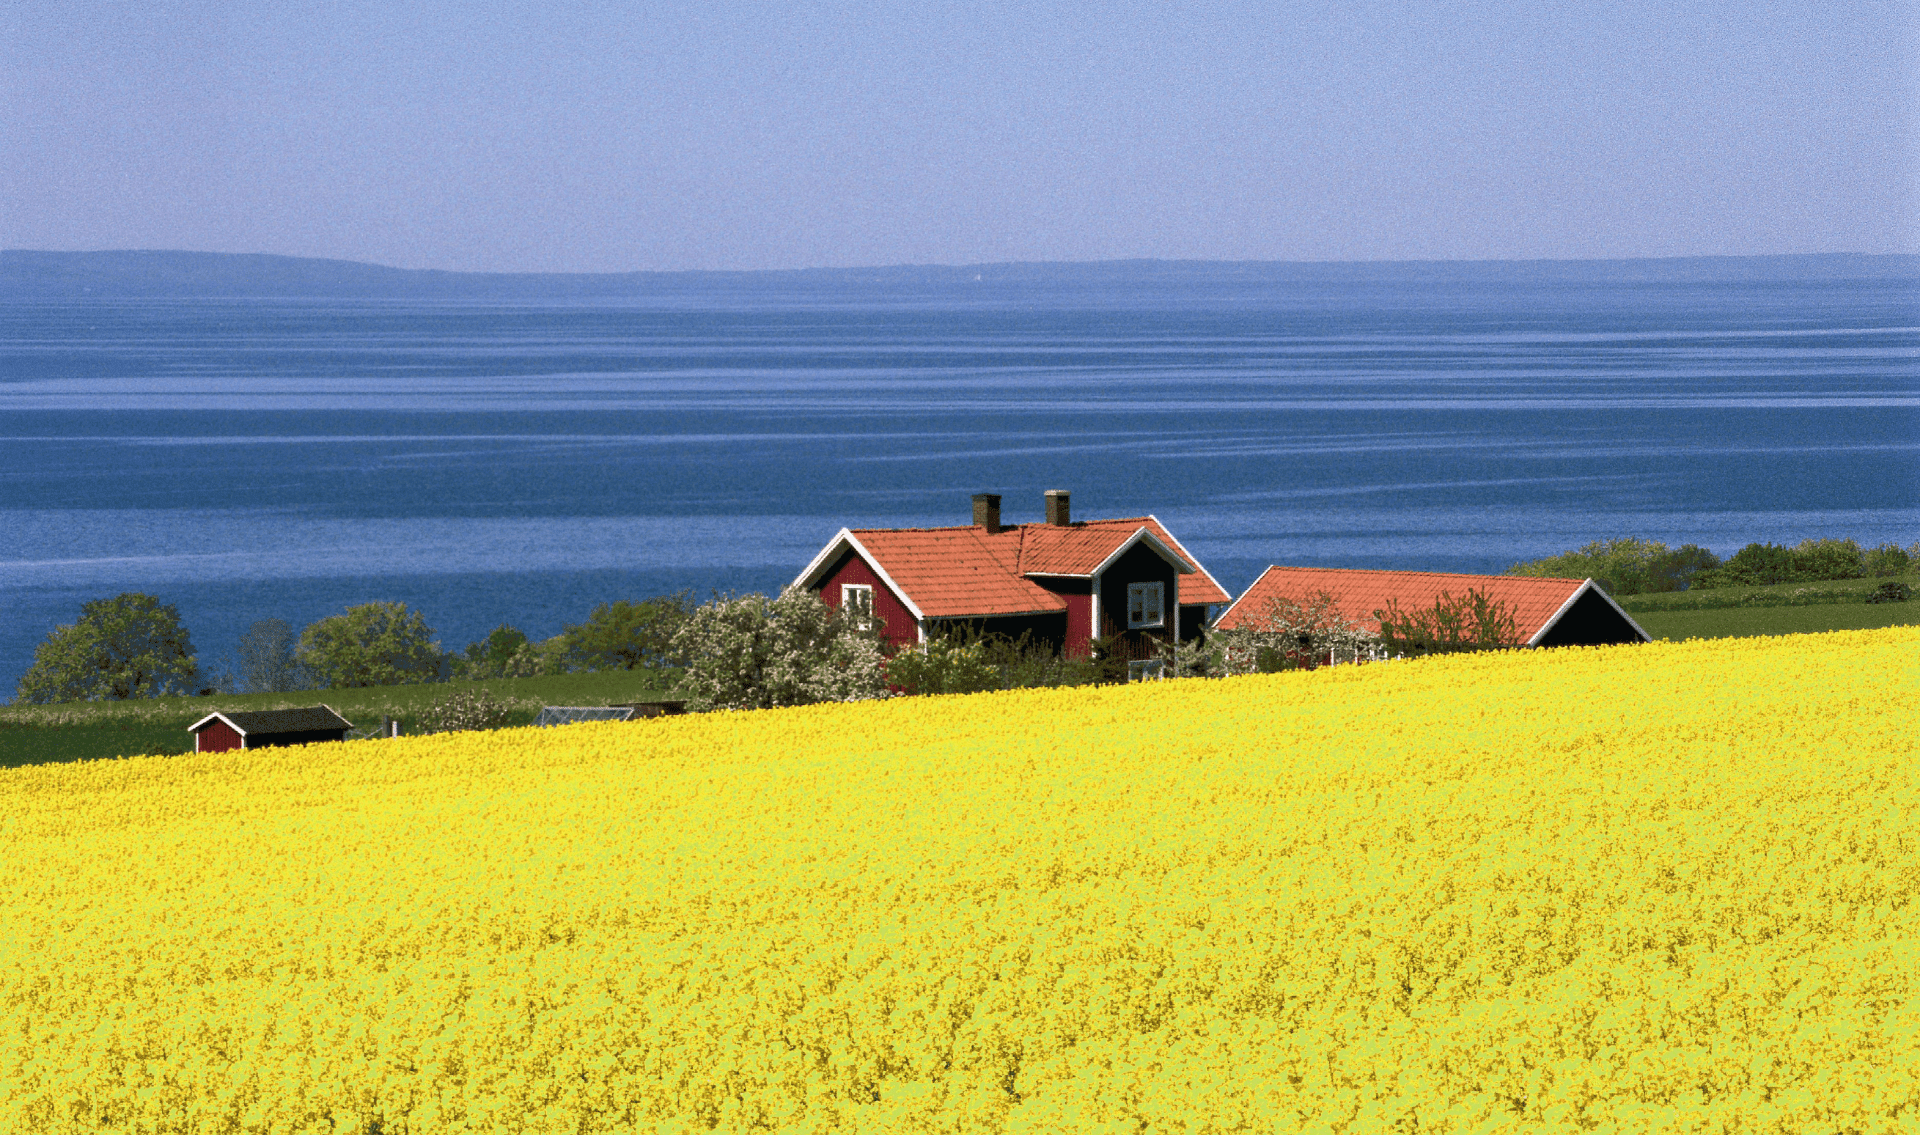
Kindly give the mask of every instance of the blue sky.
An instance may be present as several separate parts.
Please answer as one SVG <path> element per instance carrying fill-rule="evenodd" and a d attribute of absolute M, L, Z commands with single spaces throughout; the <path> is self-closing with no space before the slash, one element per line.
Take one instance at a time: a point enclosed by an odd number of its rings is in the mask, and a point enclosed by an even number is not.
<path fill-rule="evenodd" d="M 0 248 L 163 248 L 284 253 L 446 269 L 599 271 L 1131 258 L 1259 259 L 1550 258 L 1838 251 L 1919 252 L 1916 123 L 1920 6 L 1869 0 L 1833 4 L 1294 2 L 1095 3 L 467 3 L 264 5 L 177 0 L 93 4 L 14 0 L 0 14 Z"/>

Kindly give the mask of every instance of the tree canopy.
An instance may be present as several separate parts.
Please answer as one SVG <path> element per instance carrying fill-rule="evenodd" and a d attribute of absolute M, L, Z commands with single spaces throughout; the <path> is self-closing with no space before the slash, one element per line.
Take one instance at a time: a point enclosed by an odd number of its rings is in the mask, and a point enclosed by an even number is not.
<path fill-rule="evenodd" d="M 197 657 L 175 606 L 142 593 L 124 593 L 113 598 L 84 602 L 78 622 L 57 627 L 36 650 L 33 664 L 20 681 L 16 696 L 21 703 L 48 704 L 69 701 L 143 698 L 195 692 L 199 679 Z"/>
<path fill-rule="evenodd" d="M 306 627 L 299 638 L 299 660 L 320 684 L 330 688 L 359 688 L 435 681 L 445 676 L 448 664 L 423 616 L 400 602 L 373 602 L 347 608 L 342 614 L 324 618 Z"/>
<path fill-rule="evenodd" d="M 584 670 L 637 669 L 684 665 L 687 658 L 673 646 L 675 637 L 693 611 L 691 597 L 684 592 L 638 601 L 623 600 L 596 606 L 585 623 L 566 625 L 563 634 L 565 656 L 570 667 Z"/>

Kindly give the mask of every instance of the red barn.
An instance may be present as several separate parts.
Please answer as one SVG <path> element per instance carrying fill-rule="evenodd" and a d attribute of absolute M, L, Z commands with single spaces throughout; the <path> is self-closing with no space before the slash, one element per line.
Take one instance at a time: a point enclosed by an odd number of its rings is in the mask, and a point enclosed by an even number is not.
<path fill-rule="evenodd" d="M 329 707 L 322 706 L 251 712 L 213 713 L 189 727 L 196 740 L 196 752 L 214 752 L 342 740 L 353 725 Z"/>
<path fill-rule="evenodd" d="M 841 530 L 794 581 L 832 605 L 869 613 L 881 622 L 884 638 L 896 647 L 919 643 L 942 628 L 961 625 L 1018 638 L 1024 631 L 1071 654 L 1086 656 L 1095 637 L 1115 636 L 1118 650 L 1130 659 L 1152 659 L 1154 639 L 1190 640 L 1205 628 L 1209 608 L 1231 598 L 1154 516 L 1088 521 L 1070 520 L 1068 492 L 1047 492 L 1045 523 L 1002 525 L 999 494 L 975 495 L 972 525 L 940 528 Z"/>
<path fill-rule="evenodd" d="M 1281 567 L 1271 566 L 1215 623 L 1223 631 L 1252 623 L 1276 597 L 1302 602 L 1324 591 L 1332 596 L 1342 617 L 1368 631 L 1379 631 L 1372 612 L 1386 608 L 1390 599 L 1407 612 L 1431 608 L 1444 593 L 1458 599 L 1474 589 L 1511 608 L 1522 643 L 1530 646 L 1599 645 L 1650 641 L 1650 636 L 1592 580 L 1423 572 Z"/>

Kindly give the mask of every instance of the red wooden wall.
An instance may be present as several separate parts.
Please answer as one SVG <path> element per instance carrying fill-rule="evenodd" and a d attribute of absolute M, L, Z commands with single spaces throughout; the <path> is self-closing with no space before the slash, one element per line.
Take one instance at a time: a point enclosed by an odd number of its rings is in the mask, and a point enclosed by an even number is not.
<path fill-rule="evenodd" d="M 850 552 L 826 577 L 819 590 L 822 600 L 831 606 L 838 607 L 841 602 L 841 586 L 845 584 L 865 585 L 873 587 L 875 614 L 884 622 L 883 635 L 886 641 L 898 648 L 918 643 L 917 622 L 904 604 L 859 555 Z"/>
<path fill-rule="evenodd" d="M 1090 643 L 1093 636 L 1091 618 L 1091 590 L 1089 581 L 1042 577 L 1033 581 L 1062 598 L 1067 605 L 1062 654 L 1073 657 L 1086 657 L 1090 652 Z"/>
<path fill-rule="evenodd" d="M 243 749 L 243 736 L 223 721 L 215 720 L 196 735 L 196 752 L 214 752 Z"/>

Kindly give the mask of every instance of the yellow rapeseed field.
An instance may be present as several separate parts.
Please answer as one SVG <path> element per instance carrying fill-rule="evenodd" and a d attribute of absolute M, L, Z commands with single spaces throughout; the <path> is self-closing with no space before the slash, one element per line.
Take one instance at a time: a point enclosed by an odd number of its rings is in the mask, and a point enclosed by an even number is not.
<path fill-rule="evenodd" d="M 982 695 L 31 768 L 0 773 L 0 1132 L 499 1132 L 701 1131 L 1318 1132 L 1543 1130 L 1857 1132 L 1920 1130 L 1920 728 L 1920 628 L 1456 657 L 1227 680 Z"/>

